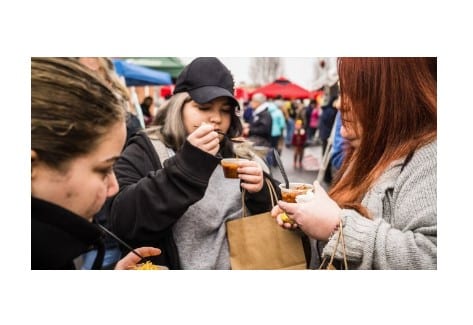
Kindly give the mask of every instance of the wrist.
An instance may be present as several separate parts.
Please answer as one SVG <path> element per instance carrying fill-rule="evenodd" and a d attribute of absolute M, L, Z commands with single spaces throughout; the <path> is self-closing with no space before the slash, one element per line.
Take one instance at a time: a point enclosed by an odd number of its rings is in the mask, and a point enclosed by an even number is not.
<path fill-rule="evenodd" d="M 332 229 L 329 235 L 327 240 L 330 241 L 335 234 L 339 231 L 341 224 L 341 218 L 342 217 L 338 216 L 334 219 L 334 225 L 333 223 Z"/>

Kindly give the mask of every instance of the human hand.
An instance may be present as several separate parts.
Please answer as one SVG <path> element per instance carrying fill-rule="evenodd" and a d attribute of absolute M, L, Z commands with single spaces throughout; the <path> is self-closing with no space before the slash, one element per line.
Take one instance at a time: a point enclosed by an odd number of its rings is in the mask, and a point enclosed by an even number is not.
<path fill-rule="evenodd" d="M 246 160 L 242 160 L 239 164 L 238 172 L 238 176 L 241 180 L 241 187 L 245 189 L 250 193 L 255 193 L 260 191 L 263 187 L 263 180 L 264 182 L 263 172 L 261 166 L 255 161 Z"/>
<path fill-rule="evenodd" d="M 318 240 L 327 240 L 333 230 L 335 230 L 340 221 L 340 215 L 341 209 L 336 202 L 332 200 L 318 182 L 314 182 L 314 196 L 312 200 L 302 203 L 290 203 L 279 201 L 277 206 L 274 207 L 271 212 L 272 216 L 276 218 L 278 224 L 286 228 L 291 229 L 298 227 L 311 237 Z M 283 222 L 283 212 L 296 222 L 294 225 L 287 222 Z"/>
<path fill-rule="evenodd" d="M 116 264 L 115 269 L 116 270 L 126 270 L 133 269 L 141 260 L 141 258 L 134 253 L 130 252 Z M 156 256 L 161 254 L 161 250 L 157 248 L 151 247 L 141 247 L 134 250 L 139 254 L 144 257 L 152 256 Z"/>
<path fill-rule="evenodd" d="M 216 155 L 220 148 L 220 141 L 218 133 L 214 131 L 213 125 L 208 123 L 203 123 L 187 137 L 187 141 L 197 148 L 214 156 Z"/>

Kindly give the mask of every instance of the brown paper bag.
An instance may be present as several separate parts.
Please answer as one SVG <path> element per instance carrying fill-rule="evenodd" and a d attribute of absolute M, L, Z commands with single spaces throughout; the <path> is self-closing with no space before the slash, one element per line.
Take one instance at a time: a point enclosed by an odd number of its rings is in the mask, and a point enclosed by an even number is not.
<path fill-rule="evenodd" d="M 282 229 L 269 212 L 256 215 L 248 216 L 246 210 L 244 203 L 245 190 L 242 192 L 243 212 L 243 217 L 229 221 L 226 224 L 230 254 L 231 266 L 233 270 L 240 269 L 252 270 L 275 269 L 306 269 L 306 261 L 301 236 L 297 231 Z M 276 205 L 277 199 L 276 192 L 270 181 L 266 180 L 270 191 L 272 206 Z"/>

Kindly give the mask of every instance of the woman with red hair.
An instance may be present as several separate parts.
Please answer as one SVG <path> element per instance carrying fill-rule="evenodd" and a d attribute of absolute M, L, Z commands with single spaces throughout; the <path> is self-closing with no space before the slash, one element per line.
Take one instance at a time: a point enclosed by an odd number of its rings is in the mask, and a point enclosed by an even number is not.
<path fill-rule="evenodd" d="M 299 227 L 311 237 L 320 241 L 327 241 L 323 251 L 324 256 L 334 255 L 337 261 L 343 260 L 343 246 L 350 269 L 437 269 L 437 178 L 437 151 L 436 58 L 340 58 L 338 62 L 341 95 L 342 135 L 350 144 L 338 177 L 328 195 L 316 182 L 314 189 L 314 198 L 308 203 L 292 203 L 279 202 L 272 212 L 283 227 Z M 285 211 L 298 225 L 283 224 L 279 215 Z M 345 245 L 336 244 L 342 225 Z"/>

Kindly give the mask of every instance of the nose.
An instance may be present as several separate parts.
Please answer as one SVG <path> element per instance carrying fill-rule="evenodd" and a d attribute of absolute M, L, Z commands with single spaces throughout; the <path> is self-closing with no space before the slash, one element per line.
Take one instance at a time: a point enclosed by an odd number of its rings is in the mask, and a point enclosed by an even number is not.
<path fill-rule="evenodd" d="M 342 125 L 340 129 L 340 135 L 344 138 L 346 139 L 348 137 L 348 133 L 345 127 Z"/>
<path fill-rule="evenodd" d="M 222 120 L 222 112 L 219 110 L 212 110 L 210 113 L 210 122 L 216 124 L 220 124 Z"/>
<path fill-rule="evenodd" d="M 118 192 L 119 188 L 119 185 L 116 177 L 114 172 L 113 171 L 109 178 L 109 180 L 107 192 L 107 197 L 110 197 L 114 195 Z"/>
<path fill-rule="evenodd" d="M 353 140 L 357 138 L 359 138 L 358 137 L 354 129 L 353 128 L 342 125 L 340 131 L 341 136 L 345 139 L 348 140 Z"/>

